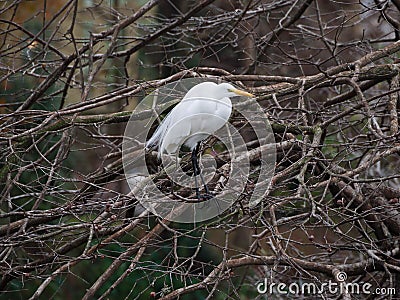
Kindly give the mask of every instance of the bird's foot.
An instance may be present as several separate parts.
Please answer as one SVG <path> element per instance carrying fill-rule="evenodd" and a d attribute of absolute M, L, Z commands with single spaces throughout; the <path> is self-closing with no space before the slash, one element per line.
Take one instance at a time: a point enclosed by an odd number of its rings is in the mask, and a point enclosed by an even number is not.
<path fill-rule="evenodd" d="M 214 196 L 212 193 L 208 192 L 207 193 L 201 194 L 198 195 L 198 200 L 201 201 L 206 201 L 211 199 L 215 197 Z"/>

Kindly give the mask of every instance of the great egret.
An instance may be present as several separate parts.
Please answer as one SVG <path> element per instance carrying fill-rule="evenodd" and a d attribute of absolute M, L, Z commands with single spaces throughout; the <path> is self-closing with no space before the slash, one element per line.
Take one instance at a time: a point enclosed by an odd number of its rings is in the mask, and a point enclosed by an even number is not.
<path fill-rule="evenodd" d="M 192 152 L 192 165 L 195 177 L 196 195 L 199 200 L 200 196 L 197 180 L 197 175 L 200 175 L 207 196 L 209 196 L 209 190 L 202 177 L 197 157 L 201 141 L 205 140 L 209 136 L 225 125 L 229 118 L 232 110 L 232 103 L 229 97 L 239 96 L 254 97 L 252 94 L 238 89 L 228 83 L 217 84 L 213 82 L 204 82 L 194 86 L 186 93 L 181 102 L 177 104 L 163 120 L 146 144 L 146 149 L 154 148 L 158 149 L 158 156 L 165 152 L 169 154 L 176 154 L 182 144 L 190 148 Z"/>

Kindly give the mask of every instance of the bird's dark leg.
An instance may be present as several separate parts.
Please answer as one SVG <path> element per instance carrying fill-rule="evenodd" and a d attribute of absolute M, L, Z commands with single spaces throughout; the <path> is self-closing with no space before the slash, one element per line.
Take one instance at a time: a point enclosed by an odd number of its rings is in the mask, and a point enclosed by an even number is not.
<path fill-rule="evenodd" d="M 200 143 L 199 141 L 194 149 L 193 148 L 192 155 L 192 161 L 194 173 L 195 176 L 199 175 L 201 172 L 200 173 L 200 168 L 198 162 L 197 156 L 200 148 Z"/>
<path fill-rule="evenodd" d="M 197 156 L 200 148 L 200 142 L 198 142 L 198 143 L 192 152 L 192 162 L 195 179 L 196 193 L 197 198 L 200 199 L 200 195 L 198 185 L 197 179 L 197 175 L 199 175 L 201 180 L 204 187 L 205 193 L 205 197 L 209 198 L 210 195 L 208 186 L 207 185 L 205 182 L 203 175 L 201 174 L 201 170 L 199 165 Z"/>

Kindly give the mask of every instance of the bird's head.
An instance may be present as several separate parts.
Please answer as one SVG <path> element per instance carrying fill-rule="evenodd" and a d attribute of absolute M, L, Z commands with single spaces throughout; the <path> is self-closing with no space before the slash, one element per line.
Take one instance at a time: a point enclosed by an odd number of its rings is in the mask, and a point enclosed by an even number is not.
<path fill-rule="evenodd" d="M 241 96 L 250 97 L 254 97 L 254 95 L 245 91 L 235 88 L 234 86 L 228 83 L 221 83 L 216 86 L 216 93 L 218 93 L 220 97 L 221 98 L 228 97 Z"/>
<path fill-rule="evenodd" d="M 236 88 L 232 85 L 228 83 L 217 84 L 213 82 L 204 82 L 199 84 L 198 84 L 192 88 L 188 91 L 184 98 L 187 99 L 195 99 L 201 97 L 206 98 L 219 99 L 228 98 L 238 96 L 255 97 L 252 94 Z"/>

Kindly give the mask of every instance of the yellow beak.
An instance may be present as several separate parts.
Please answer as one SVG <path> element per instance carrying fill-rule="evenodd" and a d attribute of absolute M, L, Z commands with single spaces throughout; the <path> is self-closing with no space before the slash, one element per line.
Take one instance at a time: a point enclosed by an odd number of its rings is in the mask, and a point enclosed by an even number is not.
<path fill-rule="evenodd" d="M 251 98 L 255 97 L 254 95 L 245 91 L 239 90 L 240 89 L 236 89 L 232 90 L 232 92 L 238 95 L 242 96 L 251 97 Z"/>

